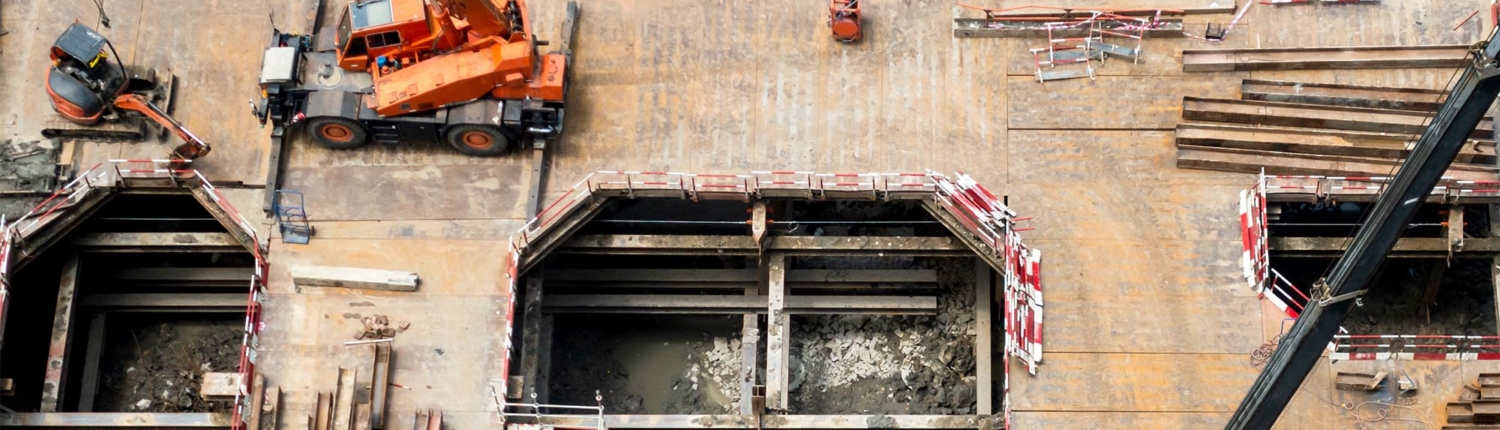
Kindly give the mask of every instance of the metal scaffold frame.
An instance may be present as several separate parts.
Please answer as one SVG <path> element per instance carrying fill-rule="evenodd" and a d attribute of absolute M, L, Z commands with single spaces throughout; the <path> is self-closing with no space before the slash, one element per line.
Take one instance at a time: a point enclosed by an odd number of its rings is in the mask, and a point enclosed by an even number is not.
<path fill-rule="evenodd" d="M 254 373 L 259 331 L 263 328 L 260 306 L 265 293 L 265 283 L 268 267 L 265 253 L 269 244 L 261 241 L 254 228 L 200 172 L 186 167 L 188 160 L 162 159 L 114 159 L 91 166 L 24 215 L 8 222 L 0 218 L 0 342 L 3 338 L 8 305 L 10 268 L 21 247 L 25 246 L 27 236 L 43 228 L 82 201 L 106 190 L 131 188 L 139 186 L 161 186 L 180 187 L 202 193 L 205 204 L 211 204 L 228 217 L 230 225 L 248 239 L 248 249 L 255 262 L 255 269 L 249 281 L 245 320 L 242 332 L 241 352 L 236 371 L 241 375 L 232 413 L 231 429 L 242 430 L 246 426 L 244 419 L 249 404 L 250 388 L 246 385 Z"/>
<path fill-rule="evenodd" d="M 1002 359 L 1007 370 L 1012 356 L 1021 361 L 1033 376 L 1042 360 L 1043 306 L 1041 276 L 1041 252 L 1024 244 L 1019 233 L 1031 229 L 1016 226 L 1030 217 L 1019 217 L 997 197 L 961 171 L 953 179 L 936 172 L 878 173 L 823 173 L 787 170 L 783 171 L 753 171 L 747 174 L 691 173 L 656 171 L 596 171 L 575 184 L 512 235 L 506 260 L 507 294 L 505 340 L 501 375 L 509 375 L 515 335 L 514 324 L 521 276 L 556 246 L 597 214 L 608 199 L 665 198 L 691 200 L 736 200 L 748 202 L 763 199 L 918 201 L 1002 276 L 1005 341 Z M 1007 376 L 1004 383 L 1003 411 L 1008 429 L 1010 407 Z M 509 381 L 503 377 L 494 382 L 496 393 L 507 393 Z M 506 404 L 497 400 L 497 416 L 502 420 L 513 414 L 505 412 Z"/>

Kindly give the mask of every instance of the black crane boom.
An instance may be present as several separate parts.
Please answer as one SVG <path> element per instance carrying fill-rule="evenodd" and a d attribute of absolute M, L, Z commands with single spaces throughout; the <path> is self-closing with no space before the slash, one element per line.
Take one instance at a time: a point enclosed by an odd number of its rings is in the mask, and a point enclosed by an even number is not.
<path fill-rule="evenodd" d="M 1500 46 L 1493 32 L 1488 41 L 1476 44 L 1471 53 L 1472 62 L 1466 67 L 1393 179 L 1379 195 L 1345 253 L 1340 257 L 1327 277 L 1314 287 L 1315 295 L 1278 346 L 1225 428 L 1229 430 L 1271 428 L 1337 331 L 1357 297 L 1366 291 L 1377 268 L 1389 253 L 1420 205 L 1425 201 L 1500 92 L 1500 66 L 1495 62 Z"/>

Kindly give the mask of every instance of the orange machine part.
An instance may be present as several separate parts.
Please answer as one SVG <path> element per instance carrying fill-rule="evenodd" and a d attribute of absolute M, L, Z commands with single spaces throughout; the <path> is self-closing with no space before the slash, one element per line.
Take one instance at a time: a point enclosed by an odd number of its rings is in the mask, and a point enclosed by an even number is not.
<path fill-rule="evenodd" d="M 833 36 L 836 40 L 847 42 L 858 41 L 861 37 L 860 9 L 857 0 L 831 0 L 830 9 L 830 25 Z"/>
<path fill-rule="evenodd" d="M 393 73 L 380 76 L 376 81 L 375 110 L 380 116 L 391 116 L 434 109 L 450 104 L 479 98 L 488 93 L 503 99 L 531 98 L 558 101 L 562 101 L 562 78 L 566 65 L 563 55 L 547 54 L 539 79 L 534 79 L 535 50 L 529 42 L 493 44 L 475 51 L 454 52 L 413 64 Z"/>

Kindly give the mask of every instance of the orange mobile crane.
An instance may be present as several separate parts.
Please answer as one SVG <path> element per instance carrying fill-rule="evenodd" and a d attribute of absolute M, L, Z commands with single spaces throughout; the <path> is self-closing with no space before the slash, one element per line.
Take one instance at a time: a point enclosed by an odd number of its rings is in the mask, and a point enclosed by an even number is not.
<path fill-rule="evenodd" d="M 253 109 L 262 123 L 272 122 L 272 139 L 280 139 L 300 126 L 322 145 L 338 149 L 358 148 L 369 142 L 394 143 L 411 140 L 443 140 L 465 154 L 480 156 L 496 155 L 536 139 L 548 140 L 561 133 L 571 24 L 564 29 L 563 50 L 540 56 L 536 47 L 547 43 L 535 41 L 523 0 L 354 0 L 345 6 L 336 28 L 334 51 L 311 52 L 312 36 L 275 32 L 263 59 L 260 80 L 263 96 Z M 570 2 L 568 22 L 573 22 L 578 9 Z"/>

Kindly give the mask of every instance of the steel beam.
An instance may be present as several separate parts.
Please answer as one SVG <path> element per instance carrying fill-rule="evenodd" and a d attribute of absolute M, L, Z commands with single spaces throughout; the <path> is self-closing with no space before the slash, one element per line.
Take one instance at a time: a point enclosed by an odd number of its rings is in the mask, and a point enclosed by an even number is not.
<path fill-rule="evenodd" d="M 1274 255 L 1286 257 L 1335 257 L 1340 253 L 1344 252 L 1350 243 L 1350 239 L 1343 237 L 1281 237 L 1273 236 L 1268 239 L 1270 250 Z M 1407 237 L 1397 240 L 1389 256 L 1396 258 L 1447 258 L 1449 250 L 1447 238 L 1421 238 Z M 1475 257 L 1500 252 L 1500 237 L 1465 239 L 1462 250 L 1455 250 L 1455 255 L 1461 257 L 1466 255 Z"/>
<path fill-rule="evenodd" d="M 95 313 L 92 318 L 87 336 L 88 341 L 86 346 L 84 367 L 78 399 L 78 412 L 93 412 L 93 406 L 95 402 L 100 381 L 99 371 L 103 348 L 107 314 L 103 313 Z"/>
<path fill-rule="evenodd" d="M 534 393 L 539 399 L 546 386 L 545 377 L 540 371 L 544 347 L 550 349 L 550 339 L 543 339 L 541 335 L 543 319 L 545 319 L 543 301 L 544 296 L 543 279 L 544 270 L 539 270 L 525 277 L 525 292 L 522 319 L 521 358 L 520 369 L 524 387 L 521 396 L 523 403 L 532 401 L 530 395 Z"/>
<path fill-rule="evenodd" d="M 83 296 L 78 305 L 103 311 L 114 312 L 142 311 L 147 312 L 243 312 L 247 304 L 247 296 L 243 294 L 189 294 L 161 293 L 159 294 L 92 294 Z"/>
<path fill-rule="evenodd" d="M 1183 72 L 1211 72 L 1273 70 L 1408 68 L 1452 68 L 1466 66 L 1465 59 L 1471 45 L 1432 45 L 1425 46 L 1343 47 L 1244 49 L 1191 49 L 1182 51 Z"/>
<path fill-rule="evenodd" d="M 68 359 L 71 355 L 71 330 L 76 302 L 80 260 L 76 254 L 68 257 L 63 266 L 55 311 L 46 369 L 45 369 L 40 411 L 45 412 L 58 412 L 67 385 Z"/>
<path fill-rule="evenodd" d="M 89 252 L 249 252 L 229 233 L 147 233 L 131 232 L 129 233 L 91 233 L 80 236 L 72 241 L 72 245 Z"/>
<path fill-rule="evenodd" d="M 728 289 L 754 288 L 761 283 L 755 270 L 739 270 L 735 268 L 724 268 L 720 270 L 694 270 L 690 268 L 574 268 L 574 270 L 547 270 L 547 283 L 551 286 L 588 286 L 594 288 L 676 288 Z M 938 271 L 932 270 L 793 270 L 786 273 L 786 288 L 868 288 L 879 285 L 894 285 L 898 283 L 938 283 Z"/>
<path fill-rule="evenodd" d="M 229 428 L 231 421 L 230 413 L 4 413 L 0 413 L 0 428 L 25 427 L 90 428 Z"/>
<path fill-rule="evenodd" d="M 770 415 L 759 417 L 748 415 L 605 415 L 605 427 L 613 429 L 702 429 L 707 428 L 762 429 L 808 429 L 812 430 L 857 429 L 955 429 L 998 428 L 999 422 L 972 415 Z M 593 428 L 595 424 L 593 416 L 552 416 L 543 418 L 541 423 L 561 427 L 580 427 Z"/>
<path fill-rule="evenodd" d="M 1432 112 L 1437 110 L 1447 95 L 1446 91 L 1414 88 L 1400 88 L 1333 84 L 1246 79 L 1242 81 L 1241 94 L 1242 99 L 1294 103 L 1420 111 Z"/>
<path fill-rule="evenodd" d="M 992 293 L 993 283 L 992 278 L 994 270 L 982 259 L 975 258 L 975 279 L 974 286 L 975 300 L 974 304 L 976 332 L 975 346 L 976 378 L 976 412 L 980 415 L 989 415 L 993 413 L 992 358 L 991 309 L 993 305 Z"/>
<path fill-rule="evenodd" d="M 1420 134 L 1425 128 L 1430 112 L 1314 105 L 1248 100 L 1183 97 L 1182 119 L 1262 125 L 1266 125 L 1409 134 Z M 1485 139 L 1491 137 L 1490 124 L 1486 121 L 1467 135 L 1475 139 Z"/>
<path fill-rule="evenodd" d="M 775 303 L 774 296 L 710 295 L 657 295 L 635 294 L 600 295 L 563 295 L 553 294 L 543 298 L 543 310 L 548 313 L 643 313 L 666 314 L 767 314 L 768 303 Z M 782 298 L 780 306 L 785 314 L 869 314 L 892 315 L 931 315 L 936 313 L 936 298 L 932 296 L 792 296 Z"/>
<path fill-rule="evenodd" d="M 1297 154 L 1396 159 L 1403 158 L 1411 154 L 1406 144 L 1416 137 L 1412 135 L 1362 131 L 1266 127 L 1246 125 L 1184 123 L 1178 125 L 1175 131 L 1175 142 L 1180 146 L 1212 147 Z M 1494 141 L 1471 139 L 1456 158 L 1456 162 L 1492 165 L 1497 161 Z"/>
<path fill-rule="evenodd" d="M 175 268 L 123 268 L 106 272 L 100 275 L 113 285 L 124 285 L 158 287 L 221 287 L 246 288 L 254 272 L 253 267 L 177 267 Z"/>
<path fill-rule="evenodd" d="M 797 236 L 775 236 L 768 240 L 766 252 L 775 252 L 790 256 L 915 256 L 941 257 L 964 257 L 972 255 L 973 251 L 951 237 Z M 648 235 L 584 235 L 571 238 L 560 248 L 560 252 L 625 255 L 732 255 L 753 256 L 761 253 L 750 236 Z"/>
<path fill-rule="evenodd" d="M 785 284 L 786 258 L 781 254 L 771 254 L 766 256 L 768 268 L 767 290 L 768 296 L 767 330 L 769 334 L 766 362 L 766 408 L 783 412 L 789 410 L 789 393 L 790 319 L 786 311 L 788 292 Z"/>

